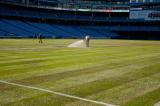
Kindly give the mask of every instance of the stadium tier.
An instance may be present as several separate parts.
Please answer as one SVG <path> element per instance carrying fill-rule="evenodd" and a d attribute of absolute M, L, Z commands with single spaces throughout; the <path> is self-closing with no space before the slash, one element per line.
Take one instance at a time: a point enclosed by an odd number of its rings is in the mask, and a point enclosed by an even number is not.
<path fill-rule="evenodd" d="M 72 0 L 64 1 L 62 0 L 44 1 L 48 3 L 51 2 L 56 5 L 49 6 L 40 0 L 39 1 L 40 4 L 34 4 L 35 0 L 28 4 L 26 4 L 27 0 L 8 0 L 6 1 L 2 0 L 0 3 L 0 37 L 3 38 L 7 37 L 12 38 L 31 38 L 35 37 L 40 33 L 46 38 L 83 38 L 86 34 L 91 36 L 93 38 L 123 38 L 132 39 L 130 38 L 137 39 L 159 39 L 160 25 L 160 4 L 155 2 L 151 3 L 135 3 L 137 4 L 132 3 L 128 0 L 120 0 L 122 1 L 116 0 L 112 1 L 108 0 L 109 1 L 97 0 L 93 1 L 89 0 L 82 0 L 76 1 Z M 90 7 L 84 6 L 85 3 L 90 4 L 94 4 Z M 97 5 L 104 6 L 104 8 L 98 8 L 100 7 Z M 61 4 L 66 4 L 65 6 L 58 6 Z M 70 7 L 70 3 L 75 6 Z M 77 6 L 77 2 L 79 6 L 75 8 Z"/>
<path fill-rule="evenodd" d="M 74 25 L 67 25 L 51 24 L 43 23 L 31 22 L 15 20 L 11 20 L 1 19 L 0 22 L 0 37 L 3 38 L 36 38 L 38 34 L 42 34 L 45 38 L 84 38 L 85 35 L 89 35 L 93 38 L 118 38 L 122 37 L 124 38 L 125 36 L 123 36 L 125 34 L 126 30 L 131 33 L 138 33 L 145 32 L 147 36 L 147 33 L 155 32 L 157 32 L 158 33 L 160 29 L 159 27 L 143 26 L 140 27 L 136 26 L 90 26 L 84 25 L 86 26 Z M 153 38 L 156 36 L 149 36 L 147 37 Z M 136 34 L 133 38 L 137 38 Z M 145 37 L 143 36 L 138 36 L 141 37 Z M 126 36 L 127 37 L 129 37 L 130 36 Z M 147 28 L 147 32 L 146 31 Z"/>

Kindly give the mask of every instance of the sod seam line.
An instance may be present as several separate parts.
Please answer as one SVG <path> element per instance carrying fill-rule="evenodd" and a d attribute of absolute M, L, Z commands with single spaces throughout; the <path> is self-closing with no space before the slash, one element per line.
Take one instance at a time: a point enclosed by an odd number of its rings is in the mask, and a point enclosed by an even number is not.
<path fill-rule="evenodd" d="M 99 101 L 97 101 L 89 99 L 76 96 L 63 93 L 49 90 L 47 89 L 37 87 L 25 85 L 20 84 L 16 83 L 8 82 L 9 81 L 0 80 L 0 83 L 2 83 L 6 84 L 20 87 L 25 88 L 36 90 L 37 90 L 49 93 L 54 94 L 56 95 L 65 97 L 74 99 L 83 101 L 88 102 L 89 102 L 101 105 L 106 106 L 117 106 L 112 104 L 111 104 Z"/>

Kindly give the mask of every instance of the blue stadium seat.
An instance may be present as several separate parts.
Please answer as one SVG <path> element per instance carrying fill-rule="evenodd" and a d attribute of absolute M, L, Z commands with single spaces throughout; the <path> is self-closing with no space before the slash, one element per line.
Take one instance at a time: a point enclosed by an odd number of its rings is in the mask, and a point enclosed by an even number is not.
<path fill-rule="evenodd" d="M 4 20 L 7 22 L 13 25 L 18 28 L 28 32 L 32 34 L 29 36 L 34 37 L 35 37 L 40 33 L 45 36 L 47 37 L 51 37 L 54 35 L 43 30 L 37 28 L 25 22 L 19 21 L 17 21 L 13 20 L 15 21 L 11 20 Z"/>
<path fill-rule="evenodd" d="M 106 35 L 102 33 L 100 33 L 97 31 L 93 29 L 89 26 L 84 26 L 82 27 L 81 25 L 80 27 L 76 27 L 76 29 L 83 32 L 88 35 L 89 35 L 94 38 L 106 38 Z"/>
<path fill-rule="evenodd" d="M 19 28 L 15 27 L 15 26 L 5 22 L 1 20 L 0 21 L 0 28 L 5 31 L 7 31 L 11 33 L 14 33 L 16 37 L 17 36 L 21 36 L 26 37 L 33 35 L 32 34 Z"/>
<path fill-rule="evenodd" d="M 68 26 L 62 25 L 54 25 L 54 27 L 55 27 L 70 34 L 71 35 L 73 36 L 71 37 L 79 38 L 83 38 L 85 33 L 78 30 L 76 30 L 76 26 L 72 25 L 74 26 L 66 25 Z"/>
<path fill-rule="evenodd" d="M 127 30 L 128 31 L 133 31 L 138 32 L 136 31 L 140 31 L 142 32 L 147 30 L 145 29 L 149 29 L 146 31 L 157 31 L 157 33 L 160 29 L 160 27 L 142 26 L 141 27 L 135 26 L 88 26 L 70 25 L 64 25 L 52 24 L 42 23 L 30 22 L 26 22 L 14 20 L 0 19 L 0 37 L 37 37 L 37 35 L 41 33 L 44 37 L 51 38 L 83 38 L 86 36 L 84 35 L 89 35 L 93 38 L 114 38 L 120 36 L 117 32 L 122 31 L 122 32 Z"/>
<path fill-rule="evenodd" d="M 6 33 L 7 32 L 5 32 L 0 29 L 0 38 L 3 37 L 5 37 Z"/>

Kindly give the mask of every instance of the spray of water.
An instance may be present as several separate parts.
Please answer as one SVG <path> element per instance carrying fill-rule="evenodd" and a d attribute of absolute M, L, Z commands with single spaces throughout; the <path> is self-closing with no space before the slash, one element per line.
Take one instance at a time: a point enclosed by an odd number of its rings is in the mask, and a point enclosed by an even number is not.
<path fill-rule="evenodd" d="M 81 40 L 77 41 L 69 45 L 68 46 L 68 47 L 77 48 L 85 48 L 86 47 L 85 42 L 84 40 Z"/>

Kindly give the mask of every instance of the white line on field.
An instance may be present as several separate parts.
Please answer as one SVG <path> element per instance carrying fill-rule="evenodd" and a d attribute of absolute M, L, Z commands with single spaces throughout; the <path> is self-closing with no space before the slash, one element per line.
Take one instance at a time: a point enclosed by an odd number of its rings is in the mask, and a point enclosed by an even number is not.
<path fill-rule="evenodd" d="M 156 103 L 155 102 L 154 106 L 160 106 L 160 101 Z"/>
<path fill-rule="evenodd" d="M 12 85 L 25 88 L 37 90 L 45 92 L 50 93 L 61 96 L 65 97 L 79 100 L 93 103 L 106 106 L 117 106 L 115 105 L 114 105 L 107 103 L 99 101 L 97 101 L 93 100 L 80 97 L 72 95 L 66 94 L 59 92 L 53 91 L 46 89 L 36 87 L 32 86 L 24 85 L 16 83 L 9 82 L 2 80 L 0 80 L 0 83 L 9 84 L 7 85 Z"/>

